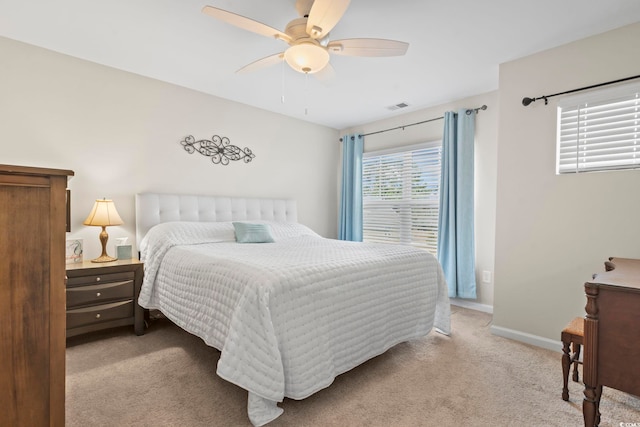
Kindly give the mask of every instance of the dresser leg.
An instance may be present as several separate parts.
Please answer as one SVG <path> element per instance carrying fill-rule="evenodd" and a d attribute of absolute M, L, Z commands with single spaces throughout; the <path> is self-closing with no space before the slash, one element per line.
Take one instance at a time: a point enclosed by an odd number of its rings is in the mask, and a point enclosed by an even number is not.
<path fill-rule="evenodd" d="M 585 386 L 584 395 L 583 405 L 583 409 L 584 427 L 595 427 L 596 423 L 596 388 L 594 387 Z"/>
<path fill-rule="evenodd" d="M 599 408 L 602 391 L 603 387 L 601 385 L 596 388 L 596 400 L 595 407 L 596 411 L 595 418 L 595 426 L 598 426 L 600 421 L 600 412 Z"/>

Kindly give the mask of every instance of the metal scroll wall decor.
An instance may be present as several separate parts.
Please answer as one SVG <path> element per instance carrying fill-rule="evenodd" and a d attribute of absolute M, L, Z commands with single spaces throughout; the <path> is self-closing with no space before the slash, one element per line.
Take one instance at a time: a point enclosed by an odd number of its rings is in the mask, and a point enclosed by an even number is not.
<path fill-rule="evenodd" d="M 250 149 L 246 147 L 242 149 L 237 146 L 231 144 L 228 138 L 214 135 L 211 140 L 202 139 L 197 141 L 193 136 L 189 135 L 183 139 L 180 143 L 188 153 L 192 154 L 197 151 L 203 156 L 210 157 L 212 162 L 216 164 L 228 165 L 230 161 L 237 161 L 242 160 L 248 164 L 255 156 Z"/>

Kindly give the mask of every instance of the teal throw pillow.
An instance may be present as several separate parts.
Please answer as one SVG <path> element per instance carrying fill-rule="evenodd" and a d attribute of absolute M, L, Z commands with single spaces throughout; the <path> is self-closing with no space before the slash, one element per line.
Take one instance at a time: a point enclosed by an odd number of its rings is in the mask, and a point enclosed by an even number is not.
<path fill-rule="evenodd" d="M 267 224 L 257 223 L 232 222 L 235 230 L 236 240 L 239 243 L 273 243 L 275 241 L 271 232 L 271 227 Z"/>

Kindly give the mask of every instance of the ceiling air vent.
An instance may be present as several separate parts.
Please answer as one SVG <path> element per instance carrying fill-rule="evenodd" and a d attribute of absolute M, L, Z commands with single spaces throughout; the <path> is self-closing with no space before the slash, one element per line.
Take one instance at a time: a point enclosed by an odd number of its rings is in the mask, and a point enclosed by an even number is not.
<path fill-rule="evenodd" d="M 407 103 L 403 102 L 401 103 L 400 103 L 387 107 L 388 109 L 393 111 L 396 110 L 405 108 L 409 106 Z"/>

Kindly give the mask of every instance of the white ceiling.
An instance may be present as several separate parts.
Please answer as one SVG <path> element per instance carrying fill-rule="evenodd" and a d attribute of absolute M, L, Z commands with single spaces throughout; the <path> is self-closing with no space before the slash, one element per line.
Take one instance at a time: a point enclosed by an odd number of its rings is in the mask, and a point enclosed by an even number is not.
<path fill-rule="evenodd" d="M 395 0 L 353 0 L 342 19 L 330 34 L 332 39 L 369 37 L 394 39 L 411 43 L 404 57 L 370 58 L 331 56 L 336 77 L 328 82 L 322 82 L 279 65 L 250 74 L 235 74 L 236 70 L 255 60 L 284 50 L 286 44 L 232 26 L 201 13 L 203 5 L 210 5 L 237 13 L 282 30 L 290 20 L 298 17 L 293 0 L 0 0 L 0 35 L 80 58 L 330 127 L 340 129 L 498 89 L 498 64 L 631 23 L 640 21 L 640 1 L 636 0 Z M 391 112 L 388 107 L 403 102 L 409 104 L 408 108 Z"/>

